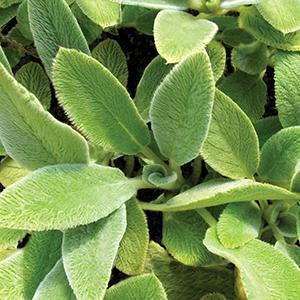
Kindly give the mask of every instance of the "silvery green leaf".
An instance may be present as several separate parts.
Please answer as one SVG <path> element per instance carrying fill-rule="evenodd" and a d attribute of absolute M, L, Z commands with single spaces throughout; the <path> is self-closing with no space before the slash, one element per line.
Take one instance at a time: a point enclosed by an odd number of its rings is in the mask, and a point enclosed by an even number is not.
<path fill-rule="evenodd" d="M 224 46 L 220 43 L 216 41 L 212 41 L 206 46 L 206 50 L 211 62 L 212 68 L 214 75 L 215 80 L 216 82 L 220 79 L 223 74 L 225 69 L 226 59 L 226 51 Z"/>

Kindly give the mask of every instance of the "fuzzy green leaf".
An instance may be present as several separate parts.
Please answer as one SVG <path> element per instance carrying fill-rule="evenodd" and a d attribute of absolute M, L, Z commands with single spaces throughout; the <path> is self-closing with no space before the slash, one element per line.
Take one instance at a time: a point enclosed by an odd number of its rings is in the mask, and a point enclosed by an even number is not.
<path fill-rule="evenodd" d="M 18 242 L 22 240 L 27 232 L 20 230 L 15 230 L 4 228 L 0 228 L 0 249 L 16 249 L 18 245 Z"/>
<path fill-rule="evenodd" d="M 251 75 L 259 74 L 266 69 L 268 62 L 268 49 L 266 45 L 259 42 L 255 42 L 247 45 L 242 44 L 234 48 L 231 55 L 232 62 L 233 66 L 241 71 Z"/>
<path fill-rule="evenodd" d="M 19 3 L 23 0 L 0 0 L 0 6 L 1 8 L 5 8 L 17 3 Z"/>
<path fill-rule="evenodd" d="M 168 299 L 173 300 L 185 299 L 190 300 L 198 300 L 208 293 L 218 292 L 225 295 L 229 299 L 234 299 L 234 279 L 232 270 L 225 268 L 211 268 L 186 266 L 171 258 L 169 254 L 159 245 L 151 241 L 149 251 L 149 271 L 153 272 L 158 277 L 166 291 Z"/>
<path fill-rule="evenodd" d="M 205 19 L 198 19 L 188 13 L 184 12 L 169 10 L 162 10 L 156 17 L 154 25 L 154 34 L 155 42 L 158 53 L 170 63 L 176 63 L 190 55 L 201 50 L 203 48 L 211 41 L 217 32 L 218 28 L 216 24 Z"/>
<path fill-rule="evenodd" d="M 94 48 L 92 52 L 92 56 L 97 60 L 111 72 L 122 84 L 126 87 L 128 80 L 128 69 L 126 57 L 124 53 L 119 45 L 116 41 L 110 39 L 106 39 L 106 40 L 100 43 Z"/>
<path fill-rule="evenodd" d="M 219 82 L 218 88 L 231 98 L 232 100 L 236 102 L 252 121 L 256 121 L 262 118 L 265 110 L 265 106 L 267 101 L 267 87 L 263 80 L 259 76 L 249 75 L 243 72 L 237 71 Z"/>
<path fill-rule="evenodd" d="M 8 60 L 7 59 L 7 58 L 0 44 L 0 64 L 2 64 L 11 75 L 12 73 L 12 71 Z"/>
<path fill-rule="evenodd" d="M 214 76 L 216 82 L 220 79 L 223 74 L 225 69 L 226 59 L 226 52 L 225 48 L 221 43 L 214 41 L 213 41 L 207 45 L 206 48 L 207 53 L 210 59 Z"/>
<path fill-rule="evenodd" d="M 299 160 L 300 154 L 300 126 L 296 126 L 283 129 L 274 135 L 266 142 L 262 148 L 261 153 L 261 159 L 259 168 L 258 173 L 261 179 L 286 188 L 290 188 L 291 181 L 294 174 L 295 168 Z"/>
<path fill-rule="evenodd" d="M 118 3 L 119 3 L 123 5 L 131 5 L 144 7 L 148 8 L 159 9 L 176 9 L 181 10 L 188 9 L 189 7 L 189 3 L 188 1 L 176 0 L 142 0 L 144 1 L 136 0 L 111 0 Z"/>
<path fill-rule="evenodd" d="M 73 48 L 90 55 L 89 47 L 79 26 L 67 3 L 63 0 L 28 0 L 28 6 L 30 25 L 34 39 L 35 46 L 50 78 L 52 77 L 52 67 L 53 61 L 60 47 Z"/>
<path fill-rule="evenodd" d="M 214 206 L 234 202 L 243 202 L 257 200 L 267 200 L 271 199 L 278 200 L 300 200 L 300 195 L 276 186 L 256 182 L 248 179 L 236 180 L 217 179 L 215 180 L 211 180 L 198 185 L 168 200 L 166 204 L 155 204 L 143 203 L 143 208 L 151 210 L 164 211 L 180 211 L 191 210 L 199 208 Z"/>
<path fill-rule="evenodd" d="M 33 300 L 57 299 L 66 300 L 77 300 L 70 286 L 69 285 L 68 280 L 65 273 L 62 260 L 59 260 L 52 270 L 50 271 L 41 283 L 36 291 L 35 296 L 34 294 Z"/>
<path fill-rule="evenodd" d="M 20 84 L 0 65 L 0 103 L 1 107 L 0 114 L 0 137 L 3 144 L 8 155 L 18 162 L 20 165 L 29 169 L 36 169 L 48 165 L 64 163 L 84 163 L 88 161 L 88 149 L 86 141 L 76 132 L 66 125 L 59 122 L 47 112 L 44 109 L 34 95 L 30 93 Z"/>
<path fill-rule="evenodd" d="M 288 258 L 274 247 L 259 240 L 253 240 L 242 247 L 235 249 L 227 249 L 222 246 L 218 239 L 215 227 L 208 230 L 204 243 L 210 251 L 225 258 L 234 263 L 241 273 L 241 277 L 248 299 L 272 300 L 283 299 L 297 299 L 300 292 L 299 279 L 300 281 L 300 269 Z"/>
<path fill-rule="evenodd" d="M 151 61 L 151 62 L 146 68 L 141 79 L 137 88 L 136 95 L 134 99 L 135 104 L 138 110 L 145 121 L 148 122 L 150 121 L 149 113 L 151 102 L 153 98 L 155 92 L 158 87 L 167 75 L 172 69 L 174 65 L 172 64 L 167 64 L 165 60 L 159 56 L 158 56 Z"/>
<path fill-rule="evenodd" d="M 240 27 L 246 30 L 251 34 L 258 40 L 272 47 L 284 50 L 295 51 L 300 51 L 300 30 L 292 33 L 285 34 L 277 30 L 268 23 L 267 23 L 254 6 L 242 9 L 242 11 L 239 20 Z"/>
<path fill-rule="evenodd" d="M 258 0 L 258 2 L 256 5 L 257 9 L 267 22 L 269 23 L 275 28 L 285 34 L 290 32 L 294 32 L 300 29 L 300 0 Z"/>
<path fill-rule="evenodd" d="M 300 247 L 296 245 L 291 245 L 281 241 L 277 241 L 274 247 L 290 258 L 300 267 Z"/>
<path fill-rule="evenodd" d="M 207 135 L 212 109 L 215 91 L 213 75 L 210 63 L 207 54 L 203 51 L 190 56 L 174 67 L 170 74 L 164 80 L 155 93 L 150 110 L 150 117 L 155 138 L 162 154 L 172 160 L 178 165 L 182 165 L 197 157 Z"/>
<path fill-rule="evenodd" d="M 48 231 L 44 232 L 34 232 L 24 250 L 23 268 L 24 284 L 24 292 L 27 300 L 31 299 L 34 295 L 36 290 L 40 283 L 51 270 L 55 265 L 61 256 L 62 233 L 58 231 Z"/>
<path fill-rule="evenodd" d="M 121 282 L 111 287 L 107 292 L 104 298 L 104 300 L 154 300 L 154 299 L 159 300 L 167 300 L 167 296 L 161 283 L 154 274 L 146 274 L 140 276 L 131 278 Z"/>
<path fill-rule="evenodd" d="M 221 92 L 217 90 L 213 108 L 212 119 L 209 130 L 208 136 L 201 151 L 201 153 L 205 161 L 215 170 L 224 176 L 225 176 L 235 179 L 246 178 L 244 177 L 252 178 L 257 169 L 259 161 L 259 144 L 255 129 L 246 115 L 231 99 Z"/>
<path fill-rule="evenodd" d="M 28 0 L 23 0 L 21 4 L 19 5 L 16 18 L 17 18 L 17 25 L 18 29 L 21 33 L 27 40 L 32 41 L 33 39 L 32 33 L 30 27 L 29 17 L 28 10 Z"/>
<path fill-rule="evenodd" d="M 54 82 L 58 95 L 60 103 L 62 104 L 73 121 L 88 138 L 97 145 L 102 146 L 106 150 L 110 150 L 127 154 L 135 154 L 150 142 L 150 138 L 148 129 L 138 113 L 129 95 L 125 89 L 107 69 L 93 58 L 74 50 L 61 49 L 56 59 L 54 70 Z M 81 99 L 85 99 L 84 104 Z"/>
<path fill-rule="evenodd" d="M 103 299 L 110 277 L 119 246 L 126 229 L 126 213 L 125 206 L 122 207 L 109 216 L 100 220 L 95 223 L 70 229 L 64 233 L 63 248 L 62 250 L 64 267 L 71 286 L 75 294 L 77 299 L 82 300 L 88 299 L 93 300 L 99 300 Z M 106 199 L 111 200 L 108 196 Z"/>
<path fill-rule="evenodd" d="M 116 267 L 121 271 L 126 274 L 131 275 L 135 275 L 142 274 L 144 270 L 145 261 L 146 259 L 149 241 L 149 237 L 148 228 L 146 217 L 144 213 L 140 207 L 136 199 L 132 199 L 126 203 L 127 223 L 127 227 L 119 248 L 118 254 L 116 262 Z"/>
<path fill-rule="evenodd" d="M 195 211 L 189 211 L 191 212 L 164 213 L 163 218 L 163 239 L 162 241 L 169 253 L 177 260 L 185 265 L 196 266 L 206 266 L 219 261 L 218 258 L 210 253 L 203 244 L 203 240 L 206 232 L 209 226 L 205 223 L 199 214 Z"/>
<path fill-rule="evenodd" d="M 277 51 L 275 55 L 275 86 L 276 102 L 279 114 L 279 118 L 281 123 L 284 127 L 296 126 L 300 125 L 300 84 L 298 75 L 300 71 L 300 54 L 297 52 L 294 53 L 290 52 Z"/>
<path fill-rule="evenodd" d="M 278 116 L 271 116 L 262 119 L 254 123 L 255 130 L 256 130 L 259 140 L 260 147 L 262 147 L 268 139 L 272 137 L 275 134 L 282 129 L 282 126 L 279 120 Z"/>
<path fill-rule="evenodd" d="M 94 222 L 110 214 L 133 196 L 135 189 L 119 169 L 95 165 L 60 165 L 45 167 L 34 172 L 30 175 L 5 189 L 0 195 L 0 227 L 16 229 L 25 229 L 39 231 L 51 229 L 56 229 L 63 230 L 69 228 Z"/>
<path fill-rule="evenodd" d="M 118 24 L 120 17 L 121 10 L 121 6 L 120 5 L 109 0 L 92 0 L 94 1 L 86 0 L 77 0 L 76 2 L 78 5 L 87 16 L 95 23 L 99 25 L 104 28 L 116 25 Z"/>
<path fill-rule="evenodd" d="M 17 11 L 18 7 L 18 5 L 12 5 L 10 6 L 5 8 L 1 8 L 0 6 L 0 27 L 4 26 L 5 25 L 12 19 L 16 16 Z"/>
<path fill-rule="evenodd" d="M 50 83 L 45 73 L 40 65 L 34 62 L 30 62 L 20 68 L 17 72 L 15 76 L 16 80 L 26 88 L 30 92 L 36 96 L 46 110 L 50 109 L 51 96 Z"/>
<path fill-rule="evenodd" d="M 230 249 L 237 248 L 258 237 L 261 226 L 261 212 L 259 206 L 254 202 L 246 202 L 244 203 L 230 203 L 225 209 L 221 215 L 217 224 L 217 231 L 218 237 L 223 246 Z"/>

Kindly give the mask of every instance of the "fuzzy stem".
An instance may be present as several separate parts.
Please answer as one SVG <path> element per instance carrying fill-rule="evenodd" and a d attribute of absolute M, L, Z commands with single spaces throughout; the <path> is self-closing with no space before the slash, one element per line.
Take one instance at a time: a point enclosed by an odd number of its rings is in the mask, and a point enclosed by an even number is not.
<path fill-rule="evenodd" d="M 206 208 L 201 208 L 203 209 L 198 209 L 197 212 L 204 220 L 210 227 L 213 227 L 217 225 L 217 221 L 216 220 L 212 215 Z"/>

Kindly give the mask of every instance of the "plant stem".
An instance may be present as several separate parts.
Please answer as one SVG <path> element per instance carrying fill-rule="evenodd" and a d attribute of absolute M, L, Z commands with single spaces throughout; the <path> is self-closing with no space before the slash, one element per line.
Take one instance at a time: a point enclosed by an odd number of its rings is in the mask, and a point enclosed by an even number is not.
<path fill-rule="evenodd" d="M 131 177 L 133 170 L 134 170 L 135 160 L 134 156 L 126 156 L 125 159 L 126 164 L 125 173 L 127 177 Z"/>
<path fill-rule="evenodd" d="M 141 207 L 143 210 L 152 211 L 164 211 L 163 207 L 165 207 L 165 204 L 155 204 L 150 202 L 148 203 L 149 202 L 144 202 L 140 201 L 139 203 Z"/>
<path fill-rule="evenodd" d="M 216 220 L 212 215 L 206 208 L 201 208 L 203 209 L 198 209 L 196 210 L 197 212 L 204 220 L 210 227 L 213 227 L 217 225 L 217 221 Z"/>
<path fill-rule="evenodd" d="M 194 160 L 193 165 L 193 171 L 191 179 L 192 183 L 193 186 L 197 184 L 199 179 L 201 175 L 202 169 L 202 160 L 201 156 L 199 156 Z"/>
<path fill-rule="evenodd" d="M 179 188 L 185 183 L 185 181 L 183 177 L 181 168 L 173 161 L 170 161 L 170 168 L 176 172 L 177 176 L 176 187 Z"/>
<path fill-rule="evenodd" d="M 143 147 L 140 153 L 148 159 L 152 161 L 156 164 L 159 164 L 163 166 L 169 171 L 170 171 L 170 167 L 157 155 L 148 147 Z"/>
<path fill-rule="evenodd" d="M 273 234 L 277 241 L 280 241 L 285 242 L 285 239 L 284 238 L 279 231 L 275 225 L 270 225 L 270 226 L 272 230 Z"/>
<path fill-rule="evenodd" d="M 137 176 L 139 177 L 135 177 L 128 180 L 135 186 L 137 190 L 142 189 L 154 189 L 158 188 L 153 185 L 143 180 L 141 176 Z"/>

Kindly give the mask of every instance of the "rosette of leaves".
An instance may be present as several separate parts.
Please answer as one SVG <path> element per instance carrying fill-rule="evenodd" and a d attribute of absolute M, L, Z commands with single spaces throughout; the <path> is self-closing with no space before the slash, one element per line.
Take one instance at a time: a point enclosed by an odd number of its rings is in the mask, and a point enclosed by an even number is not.
<path fill-rule="evenodd" d="M 298 77 L 300 69 L 300 0 L 192 0 L 188 1 L 166 0 L 97 0 L 93 1 L 35 0 L 0 0 L 1 47 L 0 52 L 0 181 L 3 187 L 0 197 L 0 299 L 164 299 L 178 300 L 221 299 L 297 299 L 299 294 L 300 182 L 300 83 Z M 141 33 L 153 36 L 158 55 L 146 67 L 133 98 L 125 88 L 130 81 L 126 55 L 118 43 L 118 29 L 132 27 Z M 68 121 L 62 122 L 53 115 L 56 100 L 63 109 Z M 155 211 L 162 215 L 162 228 L 151 226 L 153 215 L 143 211 Z M 265 105 L 275 98 L 277 116 L 266 116 Z M 120 282 L 114 279 L 117 272 L 130 277 Z M 146 200 L 145 193 L 151 196 L 152 201 Z M 161 237 L 150 241 L 162 231 Z M 274 93 L 270 84 L 275 80 Z M 116 159 L 123 161 L 119 168 Z"/>

